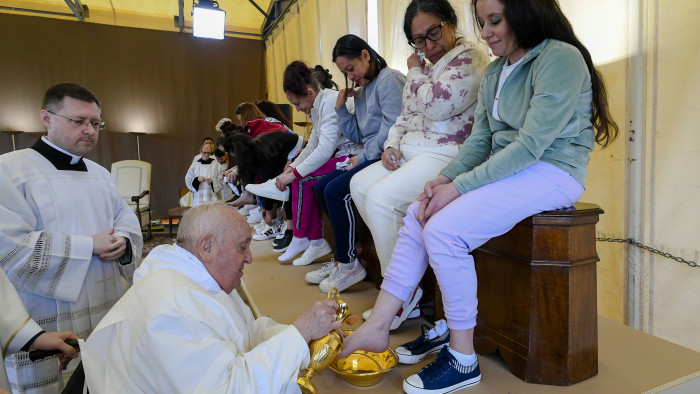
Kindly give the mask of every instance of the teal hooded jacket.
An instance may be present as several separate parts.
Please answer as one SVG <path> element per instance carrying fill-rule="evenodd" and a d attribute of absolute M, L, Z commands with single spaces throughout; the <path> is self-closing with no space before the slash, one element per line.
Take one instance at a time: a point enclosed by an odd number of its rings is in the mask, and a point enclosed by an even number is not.
<path fill-rule="evenodd" d="M 547 162 L 567 172 L 585 187 L 586 171 L 590 153 L 594 146 L 594 130 L 590 120 L 592 112 L 592 95 L 591 78 L 583 57 L 577 48 L 561 41 L 546 39 L 526 53 L 521 64 L 514 69 L 501 88 L 498 111 L 501 122 L 492 117 L 494 101 L 500 76 L 506 57 L 501 57 L 488 65 L 480 85 L 474 125 L 470 136 L 463 145 L 459 153 L 440 173 L 453 180 L 457 189 L 463 194 L 487 184 L 512 175 L 539 161 Z"/>

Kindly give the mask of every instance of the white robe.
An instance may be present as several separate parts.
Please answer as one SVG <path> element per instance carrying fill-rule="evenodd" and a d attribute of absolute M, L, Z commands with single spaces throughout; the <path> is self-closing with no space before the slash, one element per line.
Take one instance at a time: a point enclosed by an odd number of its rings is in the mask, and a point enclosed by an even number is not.
<path fill-rule="evenodd" d="M 50 161 L 32 148 L 0 155 L 0 265 L 14 286 L 30 316 L 46 331 L 72 331 L 82 338 L 87 337 L 99 321 L 125 292 L 122 277 L 130 281 L 136 264 L 140 259 L 143 241 L 138 219 L 119 194 L 110 173 L 94 162 L 84 159 L 87 171 L 58 170 Z M 75 359 L 62 374 L 55 356 L 31 364 L 25 351 L 4 358 L 10 382 L 24 388 L 38 388 L 37 392 L 59 392 L 80 359 Z M 127 237 L 131 243 L 133 257 L 131 263 L 123 266 L 117 262 L 104 262 L 92 254 L 92 235 L 110 230 L 115 229 L 114 235 Z"/>
<path fill-rule="evenodd" d="M 188 189 L 193 192 L 192 206 L 207 202 L 213 202 L 217 200 L 216 194 L 222 189 L 224 184 L 220 177 L 222 171 L 222 167 L 215 159 L 211 159 L 211 164 L 205 164 L 200 161 L 193 161 L 185 177 L 185 182 Z M 200 176 L 213 179 L 213 183 L 203 182 L 199 183 L 198 190 L 194 188 L 193 183 L 194 179 Z"/>
<path fill-rule="evenodd" d="M 135 283 L 112 309 L 81 347 L 88 387 L 91 393 L 114 392 L 185 393 L 300 393 L 296 380 L 300 369 L 307 366 L 310 359 L 308 345 L 296 327 L 278 324 L 266 317 L 254 319 L 252 312 L 235 290 L 230 295 L 222 290 L 195 256 L 176 245 L 162 245 L 151 251 L 134 276 Z"/>
<path fill-rule="evenodd" d="M 15 288 L 6 276 L 4 271 L 0 270 L 0 300 L 2 300 L 2 312 L 0 315 L 0 343 L 3 357 L 8 354 L 12 354 L 18 351 L 32 338 L 42 330 L 29 316 L 20 299 L 16 292 Z M 5 370 L 4 365 L 0 370 L 0 389 L 10 392 L 10 385 Z"/>

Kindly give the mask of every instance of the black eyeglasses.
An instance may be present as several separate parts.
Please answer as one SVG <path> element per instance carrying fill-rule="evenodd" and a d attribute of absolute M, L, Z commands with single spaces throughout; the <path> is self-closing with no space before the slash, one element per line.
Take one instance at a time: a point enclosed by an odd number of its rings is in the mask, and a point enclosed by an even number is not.
<path fill-rule="evenodd" d="M 89 120 L 78 120 L 67 117 L 48 110 L 46 111 L 52 114 L 63 118 L 67 120 L 71 123 L 73 127 L 79 127 L 83 126 L 86 127 L 90 125 L 96 130 L 102 131 L 106 129 L 107 123 L 103 121 Z"/>
<path fill-rule="evenodd" d="M 426 45 L 426 40 L 429 40 L 435 42 L 442 37 L 442 29 L 446 22 L 442 21 L 440 24 L 432 28 L 427 32 L 425 37 L 417 37 L 413 39 L 408 42 L 413 48 L 418 49 L 423 49 Z"/>

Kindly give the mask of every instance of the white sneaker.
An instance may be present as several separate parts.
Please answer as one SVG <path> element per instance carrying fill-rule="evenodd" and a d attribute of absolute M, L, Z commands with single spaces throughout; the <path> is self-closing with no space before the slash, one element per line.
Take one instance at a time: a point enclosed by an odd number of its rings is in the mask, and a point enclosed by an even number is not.
<path fill-rule="evenodd" d="M 287 223 L 288 222 L 284 221 L 281 226 L 281 232 L 276 237 L 276 239 L 280 239 L 284 238 L 287 228 Z"/>
<path fill-rule="evenodd" d="M 336 266 L 334 259 L 331 259 L 331 261 L 324 264 L 321 268 L 307 273 L 305 277 L 306 281 L 314 284 L 318 284 L 330 275 L 332 271 Z"/>
<path fill-rule="evenodd" d="M 257 241 L 261 240 L 265 240 L 269 239 L 274 238 L 279 234 L 281 228 L 282 227 L 278 224 L 272 226 L 266 225 L 264 229 L 260 232 L 253 235 L 252 239 Z"/>
<path fill-rule="evenodd" d="M 366 275 L 366 271 L 356 258 L 354 268 L 348 270 L 344 269 L 339 265 L 336 266 L 327 278 L 323 279 L 319 285 L 319 288 L 322 293 L 327 293 L 332 288 L 336 288 L 340 292 L 361 281 Z"/>
<path fill-rule="evenodd" d="M 256 208 L 258 208 L 258 205 L 254 204 L 249 204 L 243 206 L 238 209 L 239 213 L 243 216 L 245 216 L 249 215 L 250 211 Z"/>
<path fill-rule="evenodd" d="M 249 211 L 249 215 L 246 221 L 250 224 L 255 224 L 260 222 L 263 220 L 262 209 L 259 207 L 252 209 Z"/>
<path fill-rule="evenodd" d="M 316 247 L 312 246 L 309 246 L 300 257 L 294 260 L 292 264 L 295 266 L 300 266 L 307 265 L 312 263 L 318 259 L 328 254 L 332 251 L 331 247 L 324 238 L 324 243 L 320 246 Z"/>
<path fill-rule="evenodd" d="M 287 187 L 284 191 L 280 191 L 275 185 L 276 179 L 274 178 L 260 184 L 250 184 L 246 186 L 246 190 L 258 196 L 275 200 L 280 201 L 288 201 L 290 193 Z"/>
<path fill-rule="evenodd" d="M 402 306 L 394 317 L 389 330 L 394 330 L 400 327 L 406 320 L 416 318 L 420 316 L 420 309 L 419 302 L 422 297 L 423 293 L 422 289 L 416 288 L 409 299 L 404 302 Z M 365 320 L 369 319 L 373 309 L 369 309 L 362 314 L 362 318 Z"/>
<path fill-rule="evenodd" d="M 254 226 L 253 225 L 253 230 L 257 233 L 261 232 L 267 225 L 267 223 L 265 223 L 265 219 L 263 219 L 259 223 Z M 272 224 L 277 224 L 273 222 Z"/>

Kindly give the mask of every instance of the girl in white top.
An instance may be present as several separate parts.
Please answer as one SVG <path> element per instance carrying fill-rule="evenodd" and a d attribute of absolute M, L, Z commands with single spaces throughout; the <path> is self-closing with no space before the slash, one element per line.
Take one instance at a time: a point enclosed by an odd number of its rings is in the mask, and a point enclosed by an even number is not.
<path fill-rule="evenodd" d="M 314 186 L 321 177 L 335 170 L 337 163 L 343 162 L 351 155 L 357 155 L 362 152 L 362 146 L 351 142 L 341 134 L 335 109 L 338 91 L 329 88 L 336 86 L 331 80 L 331 74 L 321 66 L 311 69 L 303 61 L 295 61 L 288 65 L 284 72 L 283 87 L 289 102 L 299 111 L 306 113 L 312 122 L 313 128 L 306 147 L 284 172 L 276 180 L 277 187 L 282 190 L 291 183 L 293 238 L 285 253 L 279 257 L 279 261 L 289 261 L 301 252 L 328 254 L 331 249 L 322 234 L 322 223 L 317 200 L 314 193 Z M 303 256 L 294 261 L 293 265 L 305 265 L 321 256 Z"/>

